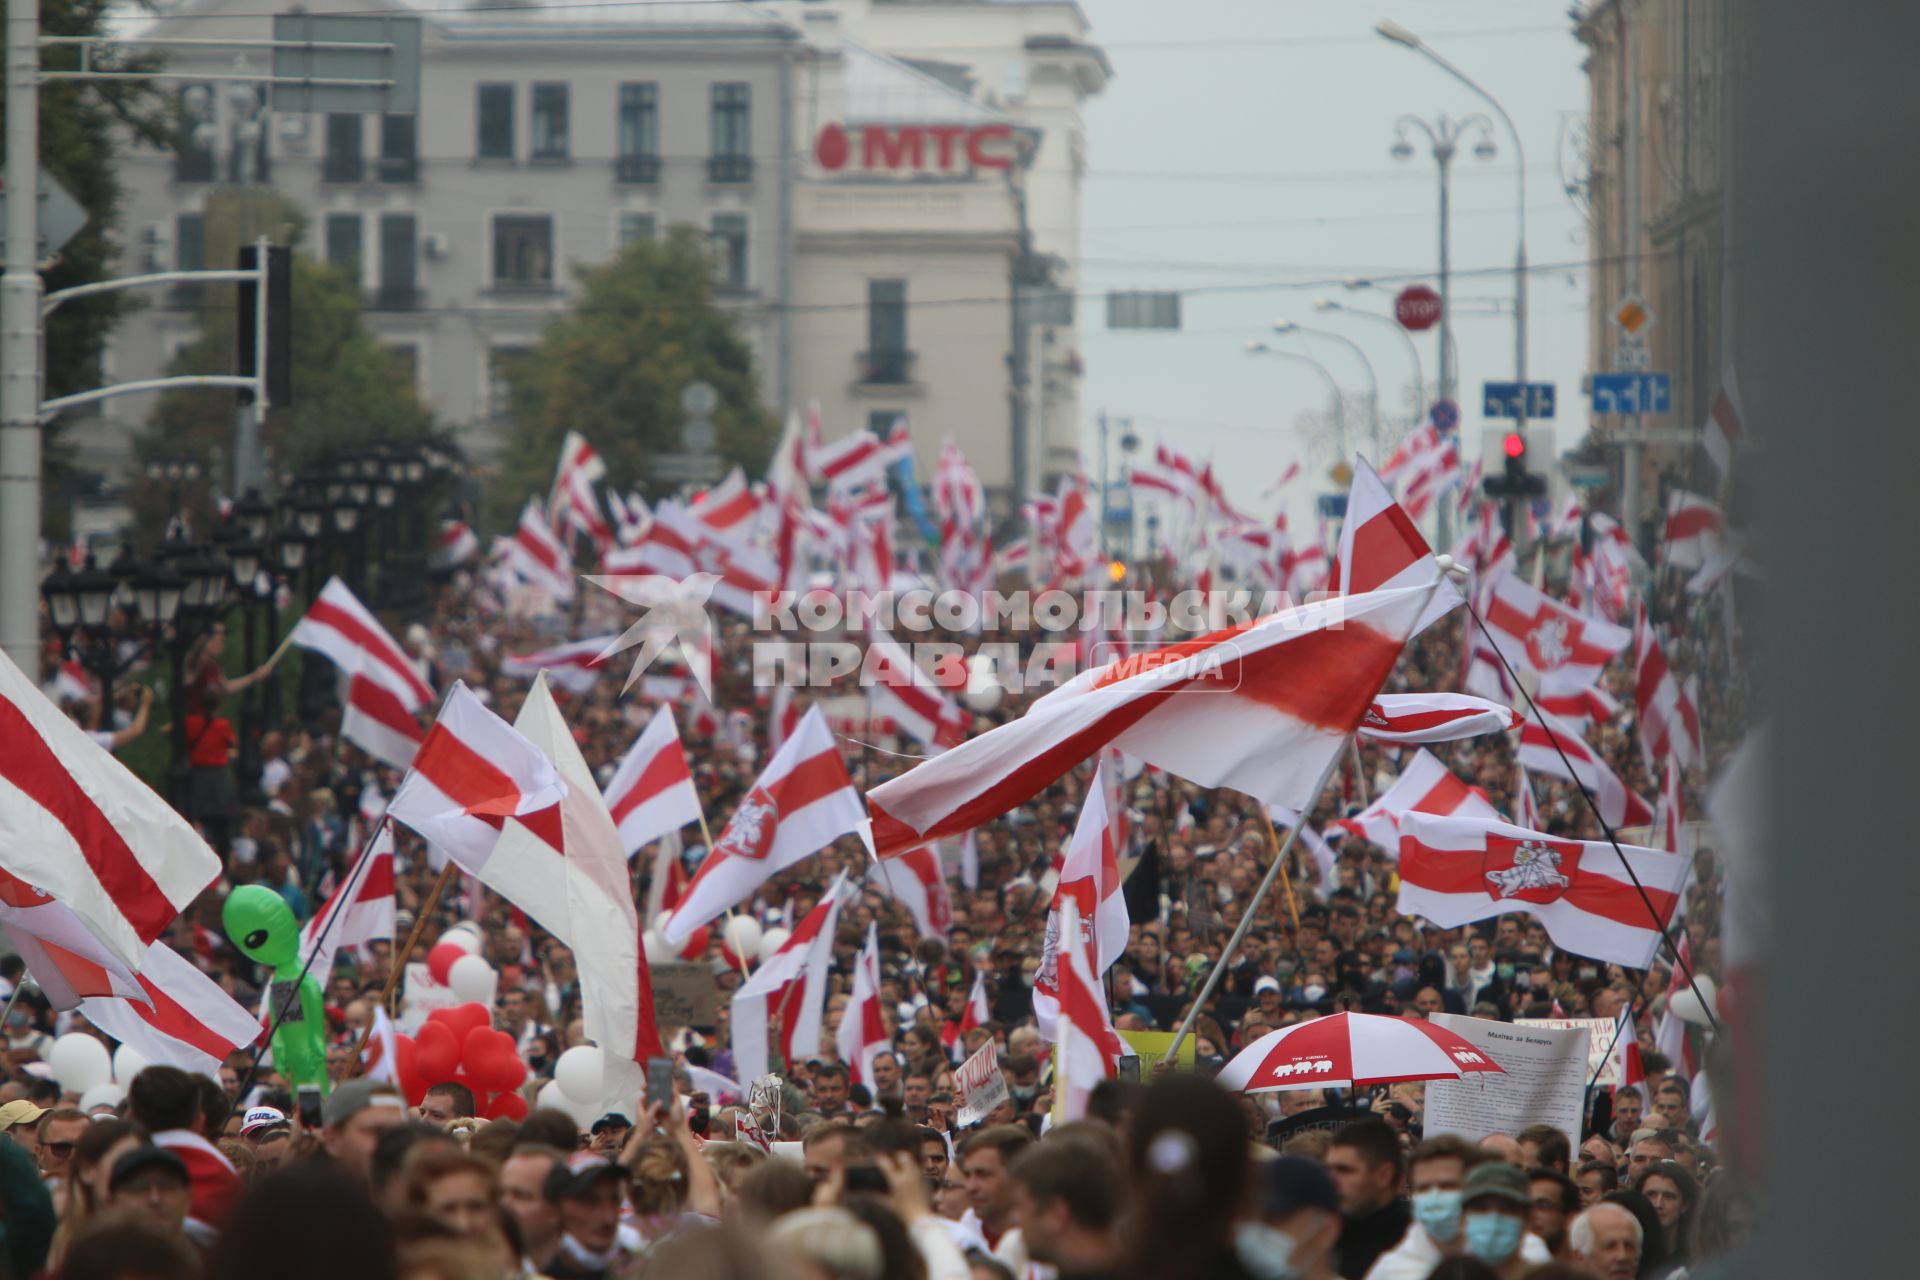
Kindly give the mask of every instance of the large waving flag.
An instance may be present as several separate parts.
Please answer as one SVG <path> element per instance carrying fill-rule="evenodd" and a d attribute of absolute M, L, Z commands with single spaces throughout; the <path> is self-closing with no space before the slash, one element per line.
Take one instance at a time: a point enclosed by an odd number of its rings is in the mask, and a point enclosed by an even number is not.
<path fill-rule="evenodd" d="M 682 827 L 702 820 L 701 806 L 670 704 L 661 704 L 624 758 L 603 794 L 628 858 L 634 857 L 641 848 Z"/>
<path fill-rule="evenodd" d="M 302 929 L 301 952 L 311 958 L 307 970 L 325 990 L 339 948 L 360 947 L 377 940 L 392 941 L 395 935 L 396 891 L 393 836 L 389 827 L 383 824 L 377 836 L 362 852 L 352 868 L 320 910 Z"/>
<path fill-rule="evenodd" d="M 425 736 L 413 712 L 404 699 L 386 684 L 364 673 L 372 666 L 373 659 L 363 657 L 363 666 L 346 680 L 340 725 L 340 735 L 376 760 L 403 771 L 409 768 Z"/>
<path fill-rule="evenodd" d="M 1414 631 L 1422 630 L 1463 602 L 1460 594 L 1446 578 L 1410 514 L 1395 501 L 1389 488 L 1365 459 L 1357 456 L 1331 580 L 1334 592 L 1347 597 L 1387 589 L 1434 587 Z"/>
<path fill-rule="evenodd" d="M 1430 589 L 1419 586 L 1317 602 L 1087 671 L 1034 703 L 1021 718 L 980 735 L 878 787 L 870 795 L 878 855 L 896 856 L 927 842 L 960 835 L 1030 798 L 1108 744 L 1203 786 L 1231 786 L 1271 803 L 1310 808 L 1318 781 L 1364 716 L 1428 600 Z"/>
<path fill-rule="evenodd" d="M 261 1033 L 261 1023 L 207 975 L 161 942 L 152 943 L 137 975 L 139 994 L 94 996 L 81 1001 L 78 1012 L 89 1021 L 151 1062 L 168 1064 L 211 1077 L 217 1074 L 220 1064 L 235 1051 L 252 1044 Z"/>
<path fill-rule="evenodd" d="M 1631 632 L 1602 619 L 1579 613 L 1507 572 L 1496 580 L 1484 615 L 1486 627 L 1509 662 L 1532 670 L 1544 678 L 1554 678 L 1582 686 L 1596 683 L 1608 663 L 1631 643 Z"/>
<path fill-rule="evenodd" d="M 1412 814 L 1403 819 L 1399 849 L 1399 912 L 1428 918 L 1442 928 L 1457 928 L 1504 913 L 1526 912 L 1543 923 L 1557 949 L 1637 969 L 1647 968 L 1676 909 L 1691 859 L 1657 850 L 1551 837 L 1495 820 Z"/>
<path fill-rule="evenodd" d="M 1636 655 L 1636 701 L 1638 729 L 1650 774 L 1670 755 L 1684 768 L 1691 768 L 1702 759 L 1701 734 L 1698 711 L 1667 663 L 1666 657 L 1641 604 L 1636 613 L 1634 632 Z"/>
<path fill-rule="evenodd" d="M 1611 770 L 1597 751 L 1571 726 L 1536 707 L 1536 714 L 1522 726 L 1518 761 L 1533 770 L 1581 783 L 1592 796 L 1603 820 L 1612 827 L 1647 825 L 1653 818 L 1652 808 Z"/>
<path fill-rule="evenodd" d="M 1126 1050 L 1114 1029 L 1099 978 L 1093 970 L 1088 950 L 1069 947 L 1061 958 L 1057 1050 L 1059 1102 L 1054 1113 L 1056 1121 L 1071 1121 L 1085 1117 L 1088 1096 L 1100 1082 L 1117 1076 L 1117 1060 Z M 1076 903 L 1070 899 L 1064 904 L 1062 930 L 1072 936 L 1082 930 Z"/>
<path fill-rule="evenodd" d="M 1395 783 L 1355 817 L 1336 820 L 1332 825 L 1390 851 L 1398 845 L 1401 821 L 1408 812 L 1497 818 L 1499 812 L 1480 794 L 1424 748 L 1407 761 Z"/>
<path fill-rule="evenodd" d="M 1064 974 L 1064 951 L 1073 946 L 1088 952 L 1089 970 L 1096 981 L 1124 951 L 1129 941 L 1129 920 L 1118 862 L 1118 844 L 1110 811 L 1105 762 L 1096 766 L 1062 866 L 1052 902 L 1032 995 L 1036 1024 L 1048 1041 L 1058 1041 Z M 1069 919 L 1076 922 L 1074 932 L 1067 932 Z"/>
<path fill-rule="evenodd" d="M 546 670 L 550 682 L 576 695 L 585 695 L 597 683 L 609 651 L 618 639 L 616 635 L 608 635 L 568 642 L 530 653 L 509 655 L 502 659 L 500 669 L 502 674 L 517 678 L 530 678 Z"/>
<path fill-rule="evenodd" d="M 764 962 L 733 995 L 730 1023 L 736 1073 L 744 1079 L 756 1079 L 770 1071 L 769 1027 L 778 1018 L 782 1062 L 804 1061 L 820 1052 L 823 1015 L 840 913 L 845 903 L 856 895 L 856 887 L 842 871 L 774 955 Z"/>
<path fill-rule="evenodd" d="M 869 872 L 869 881 L 881 887 L 905 908 L 913 919 L 918 936 L 947 939 L 953 922 L 951 897 L 940 858 L 932 847 L 921 847 L 895 860 L 875 861 Z"/>
<path fill-rule="evenodd" d="M 191 825 L 53 704 L 12 661 L 0 653 L 0 873 L 15 879 L 34 901 L 63 904 L 104 952 L 131 970 L 143 963 L 150 945 L 220 872 L 220 861 Z"/>
<path fill-rule="evenodd" d="M 1385 693 L 1374 699 L 1357 731 L 1363 736 L 1394 743 L 1436 743 L 1502 732 L 1520 727 L 1523 716 L 1505 705 L 1465 694 L 1438 692 L 1391 695 Z"/>
<path fill-rule="evenodd" d="M 817 706 L 810 708 L 796 730 L 781 746 L 701 864 L 687 892 L 662 931 L 669 942 L 678 946 L 699 927 L 745 899 L 773 876 L 805 860 L 841 836 L 864 830 L 866 815 L 826 722 Z"/>
<path fill-rule="evenodd" d="M 403 710 L 411 711 L 432 700 L 434 692 L 399 645 L 339 577 L 331 577 L 289 636 L 292 644 L 324 654 L 343 673 L 361 676 L 390 690 Z"/>

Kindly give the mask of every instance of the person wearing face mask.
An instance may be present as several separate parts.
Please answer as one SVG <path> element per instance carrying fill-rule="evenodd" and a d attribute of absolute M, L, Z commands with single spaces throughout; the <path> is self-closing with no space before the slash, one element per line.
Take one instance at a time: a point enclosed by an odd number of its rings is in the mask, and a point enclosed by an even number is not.
<path fill-rule="evenodd" d="M 1242 1267 L 1258 1280 L 1335 1280 L 1338 1243 L 1342 1226 L 1339 1195 L 1330 1175 L 1319 1162 L 1300 1156 L 1282 1156 L 1254 1168 L 1255 1198 L 1259 1216 L 1236 1225 L 1235 1252 Z"/>
<path fill-rule="evenodd" d="M 1466 1249 L 1463 1227 L 1464 1188 L 1470 1170 L 1488 1160 L 1488 1154 L 1456 1135 L 1438 1135 L 1420 1142 L 1411 1156 L 1409 1182 L 1413 1222 L 1397 1246 L 1379 1258 L 1367 1275 L 1365 1280 L 1424 1280 L 1441 1260 L 1461 1255 Z M 1551 1253 L 1539 1238 L 1528 1234 L 1522 1242 L 1522 1255 L 1530 1262 L 1549 1262 Z"/>
<path fill-rule="evenodd" d="M 1536 1264 L 1526 1256 L 1522 1247 L 1532 1206 L 1527 1177 L 1518 1167 L 1503 1161 L 1491 1161 L 1478 1166 L 1469 1173 L 1463 1187 L 1462 1236 L 1466 1252 L 1493 1268 L 1501 1280 L 1517 1280 Z"/>

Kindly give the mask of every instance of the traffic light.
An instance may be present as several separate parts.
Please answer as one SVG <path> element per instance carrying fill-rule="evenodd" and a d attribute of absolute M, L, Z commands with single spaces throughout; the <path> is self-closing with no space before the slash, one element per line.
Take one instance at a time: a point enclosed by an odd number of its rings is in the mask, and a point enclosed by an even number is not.
<path fill-rule="evenodd" d="M 1110 580 L 1116 584 L 1124 582 L 1128 574 L 1128 567 L 1124 561 L 1116 559 L 1109 562 L 1108 569 Z"/>
<path fill-rule="evenodd" d="M 1529 455 L 1529 444 L 1525 434 L 1517 430 L 1506 431 L 1501 440 L 1502 466 L 1500 472 L 1487 474 L 1483 481 L 1483 491 L 1489 498 L 1504 499 L 1540 497 L 1547 493 L 1547 478 L 1533 470 Z"/>
<path fill-rule="evenodd" d="M 284 246 L 268 246 L 266 293 L 266 394 L 270 407 L 285 407 L 292 401 L 291 361 L 291 248 Z M 237 285 L 236 334 L 237 372 L 245 377 L 256 373 L 257 286 L 249 280 Z M 256 268 L 257 246 L 240 247 L 238 265 L 243 271 Z M 253 403 L 254 395 L 249 389 L 236 391 L 239 404 Z"/>

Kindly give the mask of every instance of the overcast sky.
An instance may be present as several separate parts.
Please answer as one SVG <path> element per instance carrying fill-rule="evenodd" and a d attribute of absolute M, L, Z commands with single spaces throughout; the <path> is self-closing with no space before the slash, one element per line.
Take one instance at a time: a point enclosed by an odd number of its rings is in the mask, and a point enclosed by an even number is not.
<path fill-rule="evenodd" d="M 1244 353 L 1279 318 L 1340 330 L 1362 345 L 1380 376 L 1383 402 L 1399 406 L 1413 375 L 1404 344 L 1384 324 L 1315 312 L 1317 296 L 1386 313 L 1398 286 L 1349 293 L 1331 280 L 1437 271 L 1437 170 L 1422 137 L 1409 161 L 1390 156 L 1398 116 L 1464 116 L 1483 104 L 1424 57 L 1372 33 L 1374 21 L 1388 16 L 1418 33 L 1497 97 L 1516 121 L 1527 152 L 1527 242 L 1533 264 L 1585 262 L 1585 219 L 1563 191 L 1563 134 L 1586 106 L 1583 54 L 1562 4 L 1530 0 L 1082 0 L 1116 75 L 1088 110 L 1090 159 L 1083 217 L 1084 290 L 1188 288 L 1180 334 L 1107 332 L 1103 305 L 1090 300 L 1082 308 L 1088 460 L 1093 461 L 1095 415 L 1129 416 L 1148 448 L 1161 437 L 1215 463 L 1234 496 L 1265 512 L 1274 508 L 1259 492 L 1301 448 L 1293 427 L 1298 412 L 1328 404 L 1324 381 L 1307 365 Z M 1497 158 L 1484 162 L 1467 151 L 1454 161 L 1452 253 L 1465 456 L 1477 457 L 1481 381 L 1513 377 L 1513 318 L 1473 299 L 1511 301 L 1517 195 L 1512 145 L 1500 131 Z M 1586 270 L 1536 271 L 1530 278 L 1530 377 L 1558 383 L 1561 447 L 1578 441 L 1586 341 Z M 1362 391 L 1365 375 L 1352 352 L 1327 340 L 1291 337 L 1276 342 L 1320 359 L 1349 391 Z M 1297 519 L 1325 483 L 1324 466 L 1312 467 L 1288 496 Z M 1429 384 L 1435 376 L 1437 343 L 1431 332 L 1417 339 Z"/>

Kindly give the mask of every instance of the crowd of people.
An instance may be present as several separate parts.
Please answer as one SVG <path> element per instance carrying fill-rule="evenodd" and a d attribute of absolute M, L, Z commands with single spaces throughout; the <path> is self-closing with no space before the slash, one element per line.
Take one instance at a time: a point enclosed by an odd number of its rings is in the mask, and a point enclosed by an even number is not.
<path fill-rule="evenodd" d="M 951 923 L 944 936 L 925 936 L 849 837 L 768 883 L 741 911 L 789 927 L 842 868 L 868 886 L 841 914 L 820 1056 L 774 1064 L 785 1085 L 776 1116 L 715 1084 L 733 1078 L 725 996 L 741 979 L 717 929 L 702 956 L 720 995 L 714 1026 L 661 1026 L 676 1067 L 674 1098 L 590 1117 L 537 1108 L 523 1119 L 486 1119 L 463 1084 L 437 1083 L 415 1107 L 392 1085 L 357 1077 L 356 1051 L 396 959 L 394 942 L 343 951 L 325 985 L 331 1090 L 314 1116 L 251 1050 L 232 1055 L 215 1079 L 152 1065 L 124 1083 L 125 1099 L 82 1110 L 43 1060 L 54 1035 L 93 1029 L 47 1002 L 12 956 L 0 961 L 8 1040 L 0 1101 L 0 1277 L 96 1280 L 357 1275 L 428 1280 L 649 1275 L 871 1280 L 1141 1277 L 1658 1280 L 1715 1274 L 1746 1240 L 1747 1199 L 1699 1127 L 1707 1084 L 1657 1051 L 1649 1033 L 1668 996 L 1669 968 L 1634 973 L 1555 949 L 1540 923 L 1518 913 L 1451 931 L 1396 913 L 1395 852 L 1349 835 L 1328 878 L 1299 847 L 1195 1024 L 1195 1060 L 1102 1084 L 1079 1120 L 1054 1122 L 1050 1051 L 1034 1023 L 1032 995 L 1060 853 L 1071 837 L 1089 778 L 1083 768 L 974 834 L 977 871 L 948 858 Z M 1594 1092 L 1577 1148 L 1560 1129 L 1424 1137 L 1422 1085 L 1230 1095 L 1211 1076 L 1265 1032 L 1334 1012 L 1612 1018 L 1632 1011 L 1645 1083 Z M 339 738 L 337 711 L 266 727 L 259 777 L 234 780 L 229 745 L 194 759 L 193 816 L 223 856 L 223 878 L 177 920 L 168 939 L 248 1008 L 258 1007 L 264 976 L 221 931 L 223 896 L 242 883 L 271 887 L 304 921 L 345 873 L 399 777 Z M 1172 1031 L 1190 1011 L 1275 854 L 1265 817 L 1252 799 L 1143 769 L 1125 783 L 1130 944 L 1105 981 L 1120 1031 Z M 501 984 L 492 1017 L 528 1063 L 530 1101 L 568 1048 L 585 1043 L 577 959 L 538 925 L 472 882 L 439 898 L 421 932 L 427 943 L 461 920 L 477 925 Z M 500 672 L 507 655 L 611 629 L 617 601 L 583 598 L 571 616 L 520 617 L 463 574 L 440 588 L 431 614 L 395 631 L 436 690 L 462 679 L 511 721 L 528 685 Z M 713 713 L 680 717 L 698 791 L 716 833 L 765 762 L 770 698 L 751 681 L 756 635 L 737 619 L 719 628 Z M 1686 780 L 1693 797 L 1742 732 L 1730 645 L 1714 613 L 1685 619 L 1669 657 L 1704 686 L 1708 764 Z M 878 921 L 890 1047 L 860 1084 L 832 1051 L 867 925 Z M 588 764 L 609 777 L 652 707 L 612 675 L 563 703 Z M 1410 643 L 1389 687 L 1411 691 L 1458 688 L 1463 619 L 1455 617 Z M 846 764 L 863 791 L 910 766 L 922 750 L 875 723 L 840 719 Z M 1397 751 L 1365 739 L 1307 821 L 1320 829 L 1393 781 Z M 1432 749 L 1508 812 L 1516 776 L 1510 739 L 1495 734 Z M 288 674 L 242 670 L 215 638 L 189 666 L 200 730 L 222 722 L 240 683 Z M 1684 918 L 1695 972 L 1716 976 L 1721 868 L 1702 852 Z M 992 1042 L 1009 1095 L 982 1123 L 960 1127 L 956 1064 Z M 420 841 L 396 833 L 397 940 L 415 931 L 437 878 Z M 1599 836 L 1576 790 L 1536 777 L 1543 826 L 1555 833 Z M 1654 793 L 1628 723 L 1596 724 L 1591 739 L 1627 784 Z M 122 747 L 139 694 L 122 710 L 73 707 L 109 747 Z M 1017 698 L 973 714 L 976 733 L 1021 712 Z M 969 1026 L 968 997 L 984 972 L 990 1018 Z M 770 1149 L 737 1138 L 740 1114 L 770 1128 Z M 650 850 L 633 859 L 635 900 L 649 901 Z M 1631 655 L 1607 676 L 1631 707 Z M 690 871 L 704 852 L 696 830 L 678 856 Z M 1679 620 L 1680 596 L 1656 595 L 1655 612 Z M 996 636 L 938 635 L 965 648 Z"/>

